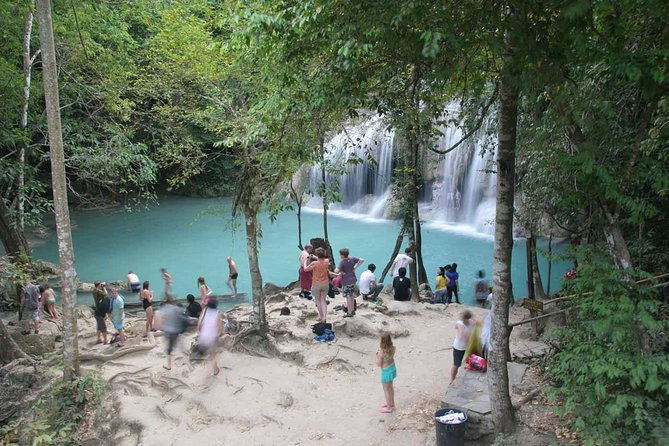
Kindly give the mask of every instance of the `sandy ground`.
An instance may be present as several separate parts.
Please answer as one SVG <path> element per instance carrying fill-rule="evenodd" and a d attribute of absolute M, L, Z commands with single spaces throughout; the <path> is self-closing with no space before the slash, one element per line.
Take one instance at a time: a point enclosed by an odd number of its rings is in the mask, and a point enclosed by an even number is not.
<path fill-rule="evenodd" d="M 455 321 L 465 307 L 455 304 L 448 306 L 396 301 L 382 294 L 385 308 L 361 302 L 355 318 L 344 319 L 341 312 L 333 312 L 332 308 L 343 301 L 340 296 L 331 303 L 328 321 L 333 323 L 339 341 L 331 344 L 314 342 L 311 328 L 317 315 L 313 303 L 289 293 L 281 293 L 268 308 L 270 327 L 290 332 L 276 337 L 281 357 L 265 358 L 227 349 L 231 339 L 223 340 L 218 360 L 222 373 L 214 377 L 208 361 L 190 360 L 190 345 L 196 333 L 190 331 L 180 338 L 171 371 L 164 370 L 166 339 L 158 334 L 151 342 L 140 338 L 144 320 L 139 317 L 129 319 L 129 346 L 145 345 L 148 350 L 129 354 L 107 362 L 86 362 L 84 367 L 99 368 L 108 381 L 119 411 L 114 418 L 123 420 L 114 437 L 106 438 L 110 444 L 175 445 L 180 444 L 215 445 L 353 445 L 424 445 L 434 438 L 433 413 L 439 406 L 448 386 Z M 382 415 L 377 409 L 384 402 L 379 370 L 374 363 L 379 333 L 383 330 L 392 333 L 397 350 L 396 412 Z M 119 348 L 94 344 L 93 321 L 81 321 L 81 346 L 84 353 L 114 354 Z M 514 330 L 511 352 L 532 347 L 536 343 L 522 338 L 520 330 Z M 234 310 L 234 315 L 243 320 L 250 308 Z M 280 316 L 278 310 L 285 305 L 291 309 L 291 316 Z M 468 307 L 481 320 L 487 310 Z"/>

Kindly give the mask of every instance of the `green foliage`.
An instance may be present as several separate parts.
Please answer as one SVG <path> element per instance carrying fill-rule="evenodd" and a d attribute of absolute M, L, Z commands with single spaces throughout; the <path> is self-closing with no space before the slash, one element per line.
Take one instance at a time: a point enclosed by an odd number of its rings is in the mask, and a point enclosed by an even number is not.
<path fill-rule="evenodd" d="M 0 445 L 16 445 L 20 444 L 45 445 L 73 445 L 80 444 L 79 431 L 82 425 L 87 426 L 99 413 L 103 396 L 105 395 L 105 383 L 98 372 L 86 371 L 80 376 L 75 376 L 69 381 L 62 381 L 50 388 L 30 410 L 26 416 L 7 424 L 0 429 Z"/>
<path fill-rule="evenodd" d="M 602 253 L 588 252 L 588 257 L 580 262 L 578 277 L 569 283 L 565 292 L 580 295 L 571 302 L 580 306 L 576 318 L 552 336 L 550 341 L 557 350 L 550 365 L 550 374 L 555 387 L 552 396 L 561 402 L 559 413 L 574 419 L 573 426 L 587 440 L 587 444 L 634 444 L 647 445 L 656 444 L 666 433 L 666 421 L 669 415 L 669 305 L 661 300 L 653 289 L 646 285 L 636 285 L 626 280 Z M 648 278 L 647 274 L 637 271 L 635 278 Z"/>

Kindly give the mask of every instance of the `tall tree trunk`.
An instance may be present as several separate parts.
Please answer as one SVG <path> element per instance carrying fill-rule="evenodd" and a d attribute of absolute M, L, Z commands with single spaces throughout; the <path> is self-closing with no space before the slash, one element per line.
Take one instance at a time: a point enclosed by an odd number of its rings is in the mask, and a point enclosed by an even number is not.
<path fill-rule="evenodd" d="M 15 259 L 23 254 L 29 259 L 30 248 L 24 233 L 23 231 L 11 222 L 9 210 L 5 204 L 3 199 L 0 196 L 0 237 L 5 251 L 10 258 Z"/>
<path fill-rule="evenodd" d="M 534 272 L 534 264 L 533 266 L 534 259 L 532 253 L 532 235 L 526 238 L 526 258 L 527 268 L 526 272 L 527 276 L 527 290 L 529 299 L 536 299 L 535 293 L 534 278 L 533 270 Z"/>
<path fill-rule="evenodd" d="M 418 301 L 420 297 L 419 293 L 417 269 L 417 264 L 415 260 L 416 256 L 416 243 L 415 232 L 414 227 L 411 221 L 407 221 L 407 226 L 409 227 L 408 232 L 408 239 L 414 261 L 409 264 L 409 268 L 411 287 L 411 300 Z"/>
<path fill-rule="evenodd" d="M 621 230 L 618 212 L 612 213 L 606 211 L 607 223 L 604 227 L 604 233 L 609 249 L 610 254 L 617 268 L 623 270 L 633 267 L 632 259 L 625 239 Z"/>
<path fill-rule="evenodd" d="M 31 42 L 33 22 L 34 18 L 32 9 L 32 5 L 28 4 L 25 23 L 22 49 L 23 71 L 23 86 L 21 100 L 21 108 L 19 118 L 19 128 L 24 134 L 27 128 L 32 68 L 34 62 L 41 50 L 36 51 L 35 54 L 31 54 Z M 18 224 L 20 229 L 24 230 L 25 198 L 25 171 L 26 149 L 27 143 L 22 142 L 18 155 L 19 167 L 19 173 L 17 189 L 17 196 Z M 27 141 L 27 135 L 23 134 L 23 138 Z"/>
<path fill-rule="evenodd" d="M 302 242 L 302 228 L 301 213 L 303 201 L 303 194 L 298 194 L 291 180 L 290 185 L 291 194 L 297 206 L 297 213 L 298 235 L 298 248 L 302 251 L 304 248 Z"/>
<path fill-rule="evenodd" d="M 500 86 L 500 105 L 498 127 L 498 142 L 496 168 L 497 173 L 496 221 L 495 230 L 493 276 L 493 289 L 494 297 L 491 338 L 492 347 L 489 364 L 489 380 L 491 407 L 495 433 L 509 433 L 514 427 L 514 413 L 509 392 L 509 381 L 507 365 L 510 330 L 508 326 L 509 308 L 512 299 L 511 278 L 511 267 L 513 240 L 514 190 L 515 172 L 515 159 L 518 101 L 517 77 L 512 49 L 507 41 L 507 47 L 503 56 Z"/>
<path fill-rule="evenodd" d="M 71 378 L 72 374 L 79 375 L 77 322 L 74 311 L 76 303 L 76 274 L 71 232 L 71 228 L 68 205 L 64 158 L 64 150 L 60 114 L 57 69 L 50 0 L 37 0 L 37 14 L 42 56 L 44 93 L 45 98 L 50 152 L 52 182 L 56 223 L 58 248 L 61 271 L 61 277 L 63 308 L 63 354 L 65 365 L 65 378 Z"/>
<path fill-rule="evenodd" d="M 549 234 L 548 249 L 548 266 L 547 283 L 546 294 L 550 299 L 551 293 L 550 294 L 551 287 L 552 264 L 552 233 Z"/>
<path fill-rule="evenodd" d="M 405 233 L 406 231 L 404 223 L 400 229 L 400 231 L 397 237 L 394 249 L 392 253 L 389 261 L 383 270 L 380 278 L 379 283 L 383 282 L 393 263 L 401 248 Z"/>
<path fill-rule="evenodd" d="M 265 309 L 265 299 L 263 289 L 263 281 L 259 265 L 258 252 L 258 230 L 257 213 L 254 207 L 244 202 L 243 209 L 245 219 L 246 239 L 248 257 L 252 286 L 254 324 L 263 332 L 267 330 L 267 325 Z"/>
<path fill-rule="evenodd" d="M 26 358 L 27 356 L 16 343 L 7 330 L 7 329 L 2 320 L 0 318 L 0 364 L 6 364 L 16 359 L 22 358 Z"/>
<path fill-rule="evenodd" d="M 533 279 L 535 294 L 536 299 L 544 300 L 547 298 L 545 290 L 544 290 L 542 278 L 538 262 L 538 257 L 536 243 L 536 237 L 532 236 L 531 239 L 532 270 L 533 275 Z"/>
<path fill-rule="evenodd" d="M 415 259 L 417 266 L 417 280 L 418 284 L 427 284 L 429 283 L 423 260 L 422 255 L 422 236 L 421 225 L 418 207 L 418 186 L 416 183 L 414 202 L 414 210 L 413 212 L 414 216 L 415 238 L 416 242 L 415 251 Z M 418 146 L 416 143 L 416 151 L 418 151 Z M 418 159 L 417 155 L 415 159 Z"/>
<path fill-rule="evenodd" d="M 407 191 L 406 195 L 408 200 L 405 209 L 405 224 L 408 229 L 409 242 L 414 262 L 409 265 L 412 291 L 412 300 L 419 301 L 419 286 L 421 282 L 419 274 L 419 268 L 423 268 L 422 263 L 422 256 L 417 255 L 422 251 L 420 245 L 422 241 L 418 211 L 418 158 L 419 144 L 418 140 L 420 128 L 419 116 L 420 110 L 420 103 L 419 86 L 421 75 L 419 67 L 414 65 L 412 69 L 412 79 L 409 93 L 411 104 L 407 132 L 409 156 Z"/>

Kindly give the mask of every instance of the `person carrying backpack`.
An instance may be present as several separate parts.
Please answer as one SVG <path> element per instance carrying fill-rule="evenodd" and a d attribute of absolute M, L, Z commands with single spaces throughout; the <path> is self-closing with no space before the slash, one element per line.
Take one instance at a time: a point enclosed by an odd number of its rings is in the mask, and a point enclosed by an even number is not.
<path fill-rule="evenodd" d="M 21 319 L 23 322 L 23 329 L 22 333 L 25 335 L 30 334 L 30 322 L 32 321 L 34 325 L 34 333 L 39 334 L 40 315 L 41 307 L 40 291 L 38 286 L 32 283 L 27 283 L 23 288 L 20 305 L 21 311 Z"/>

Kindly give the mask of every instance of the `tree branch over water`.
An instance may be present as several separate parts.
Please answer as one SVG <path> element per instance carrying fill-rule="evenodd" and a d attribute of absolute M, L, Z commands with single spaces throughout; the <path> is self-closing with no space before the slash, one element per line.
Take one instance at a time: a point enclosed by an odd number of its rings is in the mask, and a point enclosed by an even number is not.
<path fill-rule="evenodd" d="M 497 97 L 498 91 L 498 86 L 496 85 L 494 90 L 485 106 L 483 108 L 480 116 L 477 122 L 473 128 L 468 132 L 458 141 L 446 150 L 439 150 L 432 147 L 427 147 L 431 151 L 440 154 L 446 154 L 454 150 L 460 146 L 464 142 L 470 138 L 476 132 L 480 129 L 487 115 L 490 108 L 495 101 Z"/>

